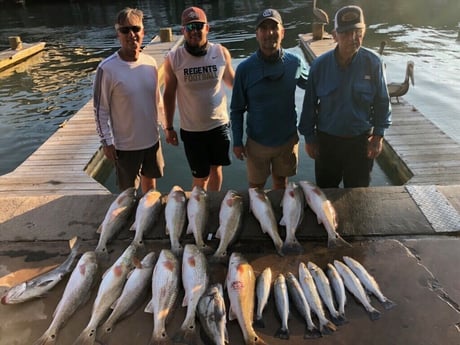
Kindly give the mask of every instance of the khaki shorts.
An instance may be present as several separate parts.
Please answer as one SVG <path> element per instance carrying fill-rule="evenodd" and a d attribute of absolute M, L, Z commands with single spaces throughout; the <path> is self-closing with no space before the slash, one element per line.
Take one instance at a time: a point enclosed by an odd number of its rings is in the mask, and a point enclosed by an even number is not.
<path fill-rule="evenodd" d="M 282 177 L 287 177 L 296 175 L 298 162 L 298 145 L 299 139 L 298 134 L 295 134 L 287 143 L 281 146 L 271 147 L 262 145 L 249 138 L 248 138 L 246 143 L 247 165 L 247 172 L 249 184 L 264 184 L 271 174 Z"/>

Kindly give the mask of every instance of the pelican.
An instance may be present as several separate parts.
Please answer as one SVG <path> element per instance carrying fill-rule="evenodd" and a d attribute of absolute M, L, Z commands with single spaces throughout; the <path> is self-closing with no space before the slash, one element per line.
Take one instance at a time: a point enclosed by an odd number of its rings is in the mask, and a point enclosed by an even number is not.
<path fill-rule="evenodd" d="M 383 52 L 386 45 L 386 41 L 384 40 L 382 40 L 380 44 L 380 47 L 378 51 L 378 53 L 381 57 L 383 54 Z"/>
<path fill-rule="evenodd" d="M 412 61 L 408 61 L 407 63 L 405 79 L 404 82 L 400 83 L 391 83 L 387 84 L 389 94 L 390 98 L 392 97 L 396 97 L 398 104 L 399 102 L 399 97 L 405 95 L 409 89 L 409 78 L 412 83 L 413 86 L 414 84 L 414 62 Z"/>
<path fill-rule="evenodd" d="M 317 8 L 316 5 L 317 0 L 313 0 L 313 13 L 316 22 L 324 24 L 329 24 L 329 18 L 327 13 L 321 9 Z"/>

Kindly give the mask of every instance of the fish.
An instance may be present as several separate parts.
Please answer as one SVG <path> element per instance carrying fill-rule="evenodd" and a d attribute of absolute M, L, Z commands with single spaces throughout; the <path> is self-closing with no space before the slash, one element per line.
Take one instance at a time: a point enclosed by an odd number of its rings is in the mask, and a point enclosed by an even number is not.
<path fill-rule="evenodd" d="M 221 203 L 219 213 L 219 226 L 216 232 L 215 237 L 219 239 L 219 244 L 216 250 L 212 256 L 213 259 L 221 260 L 227 258 L 228 254 L 227 250 L 229 245 L 233 242 L 239 229 L 240 229 L 243 218 L 243 200 L 242 195 L 233 190 L 228 190 L 225 195 Z"/>
<path fill-rule="evenodd" d="M 95 251 L 99 255 L 106 257 L 108 257 L 107 244 L 111 242 L 125 226 L 127 226 L 135 211 L 138 202 L 135 188 L 132 187 L 125 190 L 117 196 L 115 200 L 111 204 L 102 222 L 97 231 L 100 235 Z"/>
<path fill-rule="evenodd" d="M 39 339 L 38 338 L 32 345 L 51 345 L 56 343 L 59 332 L 78 309 L 87 302 L 91 294 L 91 290 L 95 283 L 98 270 L 97 258 L 94 251 L 87 251 L 80 258 L 72 272 L 60 300 L 53 313 L 53 318 L 51 323 L 48 328 Z"/>
<path fill-rule="evenodd" d="M 186 234 L 193 234 L 195 241 L 195 243 L 198 247 L 201 250 L 205 253 L 209 253 L 213 250 L 207 245 L 206 245 L 203 239 L 208 218 L 208 194 L 202 187 L 198 186 L 194 186 L 190 195 L 189 199 L 187 203 L 187 212 L 188 224 Z"/>
<path fill-rule="evenodd" d="M 331 284 L 338 307 L 338 312 L 341 317 L 346 321 L 345 314 L 346 295 L 344 283 L 340 275 L 335 268 L 333 264 L 329 263 L 327 265 L 328 269 L 327 270 L 327 275 Z"/>
<path fill-rule="evenodd" d="M 145 312 L 153 314 L 153 330 L 149 345 L 168 344 L 171 342 L 166 329 L 166 325 L 168 318 L 177 298 L 179 286 L 179 272 L 180 270 L 179 261 L 173 252 L 168 249 L 162 249 L 154 268 L 152 278 L 152 299 L 145 308 Z"/>
<path fill-rule="evenodd" d="M 145 193 L 139 201 L 136 209 L 135 218 L 133 225 L 131 229 L 135 231 L 133 242 L 139 246 L 143 244 L 143 238 L 146 233 L 153 228 L 154 224 L 158 221 L 159 216 L 162 206 L 162 195 L 158 190 L 152 189 Z"/>
<path fill-rule="evenodd" d="M 334 299 L 332 289 L 329 280 L 323 270 L 313 262 L 308 262 L 307 266 L 312 276 L 316 286 L 319 294 L 323 302 L 326 306 L 331 316 L 332 322 L 336 325 L 343 325 L 346 321 L 339 313 L 335 307 L 334 303 Z"/>
<path fill-rule="evenodd" d="M 187 310 L 185 318 L 179 330 L 174 337 L 174 341 L 181 343 L 192 344 L 196 343 L 197 336 L 195 320 L 197 306 L 199 300 L 206 290 L 208 286 L 209 280 L 206 257 L 196 244 L 186 244 L 184 250 L 182 261 L 182 282 L 185 292 L 182 306 L 187 307 Z"/>
<path fill-rule="evenodd" d="M 381 316 L 381 312 L 374 308 L 371 304 L 366 293 L 362 284 L 358 278 L 348 266 L 338 260 L 334 260 L 334 266 L 342 277 L 345 286 L 356 298 L 364 307 L 368 313 L 371 320 L 373 321 L 378 320 Z"/>
<path fill-rule="evenodd" d="M 382 304 L 387 311 L 397 305 L 396 303 L 387 298 L 382 292 L 379 285 L 375 279 L 366 269 L 361 263 L 356 260 L 352 258 L 347 256 L 343 256 L 343 260 L 346 264 L 355 274 L 364 286 L 366 290 L 375 295 Z"/>
<path fill-rule="evenodd" d="M 254 327 L 259 328 L 265 328 L 265 323 L 263 319 L 263 311 L 268 301 L 270 293 L 272 280 L 272 272 L 270 267 L 266 267 L 262 272 L 256 279 L 256 291 L 257 303 L 255 319 L 253 325 Z"/>
<path fill-rule="evenodd" d="M 256 281 L 253 268 L 242 254 L 234 251 L 230 256 L 228 266 L 226 281 L 227 292 L 230 304 L 228 315 L 229 321 L 237 319 L 239 325 L 246 345 L 257 345 L 266 344 L 264 340 L 255 332 L 252 325 L 254 310 L 254 301 L 255 285 Z"/>
<path fill-rule="evenodd" d="M 112 305 L 117 299 L 120 296 L 128 274 L 132 269 L 137 248 L 135 244 L 130 244 L 115 262 L 104 274 L 101 282 L 93 305 L 90 319 L 87 325 L 73 344 L 76 345 L 87 345 L 94 344 L 96 340 L 96 334 L 98 326 L 108 313 Z"/>
<path fill-rule="evenodd" d="M 249 194 L 250 208 L 254 216 L 258 221 L 263 232 L 268 234 L 271 238 L 273 242 L 278 255 L 284 256 L 283 249 L 283 242 L 279 234 L 276 220 L 272 205 L 267 195 L 262 189 L 258 188 L 249 188 Z"/>
<path fill-rule="evenodd" d="M 149 252 L 142 260 L 139 266 L 130 271 L 126 282 L 121 293 L 120 297 L 116 300 L 112 306 L 113 309 L 108 318 L 103 324 L 101 328 L 104 333 L 101 339 L 105 339 L 113 330 L 116 323 L 135 312 L 145 300 L 148 294 L 148 290 L 151 285 L 153 270 L 155 262 L 155 252 Z"/>
<path fill-rule="evenodd" d="M 197 310 L 198 317 L 202 328 L 210 341 L 205 342 L 206 344 L 221 345 L 229 344 L 228 333 L 226 326 L 226 309 L 223 294 L 223 288 L 221 283 L 217 283 L 210 286 L 201 297 L 198 303 Z"/>
<path fill-rule="evenodd" d="M 288 325 L 289 311 L 289 299 L 288 290 L 285 278 L 283 274 L 279 273 L 274 282 L 274 295 L 276 308 L 281 320 L 281 327 L 275 332 L 275 337 L 288 340 L 290 336 L 289 331 Z"/>
<path fill-rule="evenodd" d="M 303 218 L 304 212 L 304 197 L 301 188 L 294 182 L 289 182 L 284 191 L 281 205 L 283 214 L 279 224 L 286 227 L 286 235 L 283 246 L 283 253 L 290 254 L 303 254 L 304 249 L 297 239 L 296 236 L 296 232 Z"/>
<path fill-rule="evenodd" d="M 171 245 L 171 249 L 175 255 L 180 255 L 184 249 L 180 243 L 180 238 L 182 234 L 184 227 L 186 219 L 186 196 L 184 190 L 179 186 L 175 185 L 170 190 L 165 208 L 165 214 L 166 226 L 165 230 L 170 239 Z"/>
<path fill-rule="evenodd" d="M 64 277 L 72 271 L 74 263 L 79 255 L 79 251 L 81 240 L 77 235 L 69 241 L 69 246 L 71 250 L 65 261 L 58 266 L 51 270 L 24 282 L 14 285 L 5 292 L 1 299 L 1 303 L 5 305 L 10 304 L 16 304 L 21 303 L 46 296 Z"/>
<path fill-rule="evenodd" d="M 351 244 L 342 238 L 338 232 L 338 219 L 336 211 L 331 202 L 327 198 L 322 190 L 314 184 L 308 181 L 300 181 L 299 184 L 303 190 L 306 202 L 317 217 L 318 224 L 323 224 L 328 236 L 328 247 L 330 248 L 347 246 L 351 247 Z"/>
<path fill-rule="evenodd" d="M 337 330 L 336 326 L 326 317 L 322 303 L 312 276 L 304 263 L 300 261 L 299 266 L 299 282 L 301 286 L 309 305 L 318 318 L 319 322 L 319 329 L 322 334 L 330 334 Z"/>
<path fill-rule="evenodd" d="M 318 330 L 311 317 L 311 310 L 307 300 L 298 280 L 292 272 L 287 272 L 285 277 L 289 295 L 296 309 L 304 319 L 306 323 L 306 331 L 304 335 L 304 339 L 314 338 L 318 338 L 322 336 L 319 330 Z"/>

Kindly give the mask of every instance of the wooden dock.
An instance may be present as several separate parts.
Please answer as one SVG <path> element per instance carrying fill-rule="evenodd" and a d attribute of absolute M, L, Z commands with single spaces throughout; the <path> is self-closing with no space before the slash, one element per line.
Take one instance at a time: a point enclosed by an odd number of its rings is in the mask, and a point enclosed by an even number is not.
<path fill-rule="evenodd" d="M 384 149 L 378 160 L 383 169 L 395 184 L 428 185 L 460 185 L 460 144 L 447 135 L 414 107 L 400 98 L 400 103 L 392 103 L 392 118 L 393 122 L 389 129 L 385 132 Z M 318 56 L 335 47 L 335 41 L 331 39 L 313 40 L 311 34 L 301 34 L 299 38 L 299 44 L 309 62 Z"/>
<path fill-rule="evenodd" d="M 20 63 L 43 50 L 44 50 L 46 43 L 44 42 L 39 42 L 35 43 L 22 43 L 22 48 L 17 50 L 11 49 L 11 48 L 0 52 L 0 71 L 4 70 Z"/>
<path fill-rule="evenodd" d="M 92 99 L 67 121 L 40 147 L 19 166 L 13 171 L 0 177 L 0 196 L 64 195 L 79 195 L 110 194 L 112 193 L 93 178 L 106 161 L 102 152 L 94 121 L 93 103 Z M 181 42 L 183 36 L 173 36 L 173 42 L 160 42 L 159 37 L 155 37 L 144 49 L 146 53 L 153 56 L 160 66 L 159 70 L 160 84 L 163 79 L 162 64 L 165 54 L 173 47 Z"/>

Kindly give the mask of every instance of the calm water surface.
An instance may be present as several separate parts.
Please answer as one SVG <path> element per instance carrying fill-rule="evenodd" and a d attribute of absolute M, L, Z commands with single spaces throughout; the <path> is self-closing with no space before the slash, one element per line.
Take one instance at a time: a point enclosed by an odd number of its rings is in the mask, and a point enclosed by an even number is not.
<path fill-rule="evenodd" d="M 7 7 L 0 2 L 0 49 L 8 49 L 8 36 L 19 35 L 24 42 L 46 41 L 46 49 L 23 64 L 0 73 L 0 175 L 12 171 L 56 131 L 59 125 L 71 116 L 90 100 L 94 72 L 98 63 L 119 47 L 113 28 L 113 18 L 123 6 L 137 7 L 145 11 L 146 41 L 157 34 L 160 27 L 171 26 L 175 33 L 179 33 L 180 14 L 185 7 L 194 4 L 188 1 L 86 2 L 34 3 L 27 1 L 24 7 Z M 361 5 L 365 11 L 368 29 L 364 45 L 376 50 L 383 39 L 387 41 L 383 57 L 386 64 L 388 81 L 403 82 L 407 59 L 415 62 L 415 85 L 404 98 L 460 143 L 460 108 L 458 101 L 460 82 L 460 44 L 457 40 L 460 4 L 458 0 L 400 0 L 348 1 L 327 0 L 318 3 L 331 17 L 340 6 L 351 3 Z M 286 34 L 283 46 L 300 54 L 297 40 L 298 34 L 311 31 L 311 1 L 201 1 L 196 3 L 206 9 L 211 25 L 210 39 L 224 44 L 231 52 L 235 66 L 255 50 L 256 46 L 253 24 L 258 12 L 267 7 L 279 8 L 285 22 Z M 182 147 L 176 148 L 164 145 L 166 164 L 165 177 L 159 181 L 159 189 L 166 192 L 175 183 L 187 188 L 191 182 Z M 224 188 L 246 188 L 245 164 L 235 160 L 230 167 L 225 168 Z M 299 173 L 295 179 L 313 179 L 313 163 L 301 148 Z M 387 178 L 377 166 L 374 172 L 372 185 L 389 185 Z M 298 90 L 296 99 L 300 111 L 304 92 Z"/>

